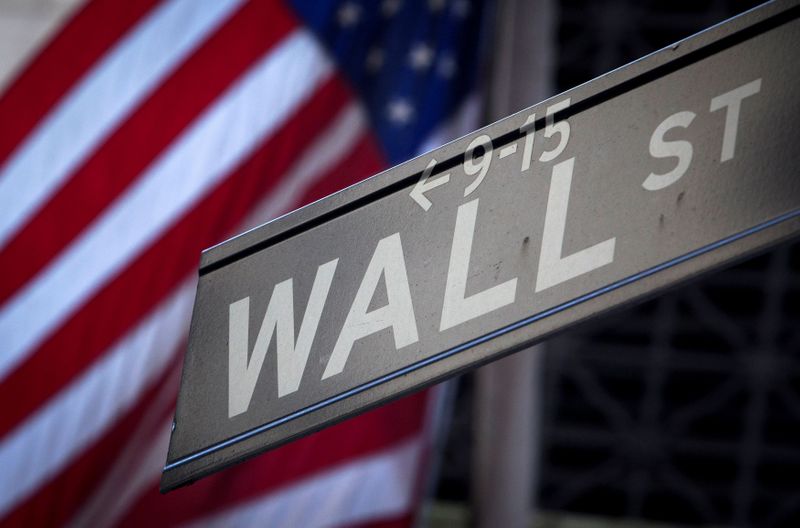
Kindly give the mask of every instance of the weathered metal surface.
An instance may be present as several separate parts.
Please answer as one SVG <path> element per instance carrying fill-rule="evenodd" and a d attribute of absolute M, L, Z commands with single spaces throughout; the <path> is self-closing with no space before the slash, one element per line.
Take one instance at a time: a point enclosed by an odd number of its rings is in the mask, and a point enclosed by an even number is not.
<path fill-rule="evenodd" d="M 800 79 L 798 2 L 767 5 L 519 113 L 335 195 L 204 252 L 177 413 L 161 488 L 168 490 L 395 397 L 516 350 L 588 317 L 642 298 L 800 232 L 800 131 Z"/>

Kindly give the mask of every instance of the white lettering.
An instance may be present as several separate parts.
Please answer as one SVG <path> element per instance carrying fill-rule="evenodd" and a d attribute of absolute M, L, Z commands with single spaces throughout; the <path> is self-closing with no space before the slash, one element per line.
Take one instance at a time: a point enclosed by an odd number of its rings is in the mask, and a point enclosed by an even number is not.
<path fill-rule="evenodd" d="M 319 266 L 311 291 L 296 343 L 294 333 L 293 279 L 288 279 L 275 285 L 251 355 L 248 361 L 249 321 L 249 310 L 250 298 L 246 297 L 229 305 L 229 418 L 242 413 L 248 409 L 273 333 L 277 333 L 278 394 L 282 397 L 297 390 L 301 380 L 338 261 L 336 259 Z"/>
<path fill-rule="evenodd" d="M 720 162 L 728 161 L 734 157 L 737 134 L 741 105 L 742 100 L 758 93 L 761 87 L 761 77 L 726 93 L 713 98 L 710 105 L 710 111 L 716 111 L 727 107 Z"/>
<path fill-rule="evenodd" d="M 554 160 L 561 154 L 568 144 L 570 133 L 570 125 L 566 120 L 554 123 L 554 114 L 570 106 L 570 99 L 567 98 L 547 108 L 545 119 L 546 123 L 544 137 L 549 138 L 556 134 L 560 134 L 559 143 L 553 150 L 543 152 L 540 156 L 540 161 L 547 162 Z"/>
<path fill-rule="evenodd" d="M 419 341 L 404 257 L 399 232 L 379 241 L 366 271 L 324 372 L 322 380 L 341 373 L 350 354 L 353 345 L 357 340 L 385 329 L 391 327 L 393 332 L 396 350 Z M 368 313 L 367 311 L 382 274 L 384 278 L 388 300 L 387 305 Z"/>
<path fill-rule="evenodd" d="M 465 298 L 466 285 L 469 272 L 469 263 L 475 227 L 479 199 L 475 199 L 458 207 L 445 290 L 440 327 L 442 331 L 480 316 L 514 302 L 517 279 L 512 279 Z"/>
<path fill-rule="evenodd" d="M 535 135 L 535 130 L 534 123 L 535 125 L 536 113 L 529 115 L 524 124 L 520 127 L 520 131 L 525 135 L 525 139 L 521 169 L 521 173 L 529 169 L 531 165 Z"/>
<path fill-rule="evenodd" d="M 562 258 L 563 244 L 574 163 L 575 157 L 556 164 L 553 168 L 545 219 L 544 229 L 535 290 L 539 292 L 613 262 L 616 238 L 612 238 Z"/>
<path fill-rule="evenodd" d="M 649 147 L 650 154 L 655 158 L 678 157 L 678 162 L 675 168 L 663 175 L 652 173 L 645 179 L 642 185 L 645 189 L 653 191 L 662 189 L 674 183 L 684 175 L 690 165 L 693 153 L 692 144 L 688 141 L 665 141 L 664 136 L 668 130 L 677 127 L 687 128 L 695 118 L 696 114 L 689 111 L 682 111 L 670 116 L 660 123 L 651 136 Z"/>
<path fill-rule="evenodd" d="M 465 153 L 465 160 L 463 167 L 466 175 L 471 176 L 478 174 L 477 178 L 465 188 L 464 197 L 468 196 L 478 188 L 484 179 L 491 165 L 493 149 L 491 139 L 488 135 L 480 135 L 471 141 Z M 483 150 L 479 160 L 476 162 L 475 150 L 480 147 Z"/>
<path fill-rule="evenodd" d="M 410 197 L 417 202 L 424 211 L 428 211 L 433 203 L 425 196 L 425 193 L 449 182 L 450 177 L 449 173 L 445 174 L 434 180 L 429 179 L 437 162 L 435 158 L 430 160 L 417 183 L 410 193 Z"/>

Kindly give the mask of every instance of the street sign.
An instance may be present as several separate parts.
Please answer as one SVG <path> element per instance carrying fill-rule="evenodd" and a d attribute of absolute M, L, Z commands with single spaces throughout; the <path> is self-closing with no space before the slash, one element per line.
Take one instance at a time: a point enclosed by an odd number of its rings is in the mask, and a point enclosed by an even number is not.
<path fill-rule="evenodd" d="M 800 5 L 796 2 L 769 4 L 528 109 L 204 252 L 176 416 L 161 487 L 168 490 L 416 389 L 520 349 L 580 321 L 643 298 L 800 233 Z"/>

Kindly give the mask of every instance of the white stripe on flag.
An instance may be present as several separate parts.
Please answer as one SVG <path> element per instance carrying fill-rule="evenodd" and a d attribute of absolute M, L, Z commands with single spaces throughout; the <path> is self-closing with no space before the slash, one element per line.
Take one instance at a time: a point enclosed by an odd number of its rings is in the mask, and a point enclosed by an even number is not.
<path fill-rule="evenodd" d="M 161 80 L 195 48 L 243 0 L 212 0 L 201 2 L 197 0 L 173 0 L 154 11 L 126 37 L 79 83 L 69 93 L 14 154 L 0 171 L 0 247 L 19 229 L 46 199 L 54 193 L 82 160 L 138 105 L 139 101 L 160 84 Z"/>
<path fill-rule="evenodd" d="M 226 177 L 239 161 L 280 127 L 331 73 L 331 64 L 312 36 L 304 31 L 296 31 L 273 49 L 191 126 L 110 209 L 27 287 L 11 299 L 0 315 L 0 340 L 5 351 L 0 358 L 0 380 L 77 308 L 184 214 L 210 189 Z"/>
<path fill-rule="evenodd" d="M 303 193 L 316 182 L 325 171 L 330 170 L 341 160 L 350 153 L 366 129 L 366 118 L 360 105 L 352 102 L 340 112 L 328 129 L 307 151 L 303 152 L 278 185 L 262 203 L 249 214 L 245 226 L 249 229 L 264 223 L 296 207 Z"/>
<path fill-rule="evenodd" d="M 448 119 L 448 120 L 432 131 L 428 136 L 421 144 L 417 152 L 417 156 L 426 153 L 475 130 L 480 121 L 481 103 L 479 96 L 475 93 L 467 96 L 457 110 Z"/>
<path fill-rule="evenodd" d="M 184 327 L 190 316 L 196 284 L 196 276 L 188 280 L 146 320 L 108 352 L 87 372 L 73 381 L 65 390 L 29 418 L 0 443 L 0 490 L 0 518 L 13 506 L 35 490 L 59 471 L 89 444 L 95 440 L 125 411 L 138 400 L 141 393 L 165 368 L 183 335 L 178 329 Z"/>
<path fill-rule="evenodd" d="M 354 524 L 406 514 L 411 510 L 414 492 L 415 477 L 422 451 L 423 441 L 419 436 L 380 453 L 356 459 L 283 488 L 269 491 L 263 496 L 220 513 L 203 518 L 189 525 L 197 528 L 204 527 L 254 526 L 323 528 Z"/>

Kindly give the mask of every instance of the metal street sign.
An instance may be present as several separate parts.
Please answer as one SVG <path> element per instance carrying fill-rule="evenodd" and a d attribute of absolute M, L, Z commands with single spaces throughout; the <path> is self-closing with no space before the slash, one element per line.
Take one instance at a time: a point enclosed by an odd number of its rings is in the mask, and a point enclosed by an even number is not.
<path fill-rule="evenodd" d="M 800 233 L 800 27 L 798 2 L 769 4 L 510 117 L 348 189 L 204 252 L 189 343 L 162 489 L 168 490 L 410 391 L 513 352 L 577 322 L 631 302 Z"/>

